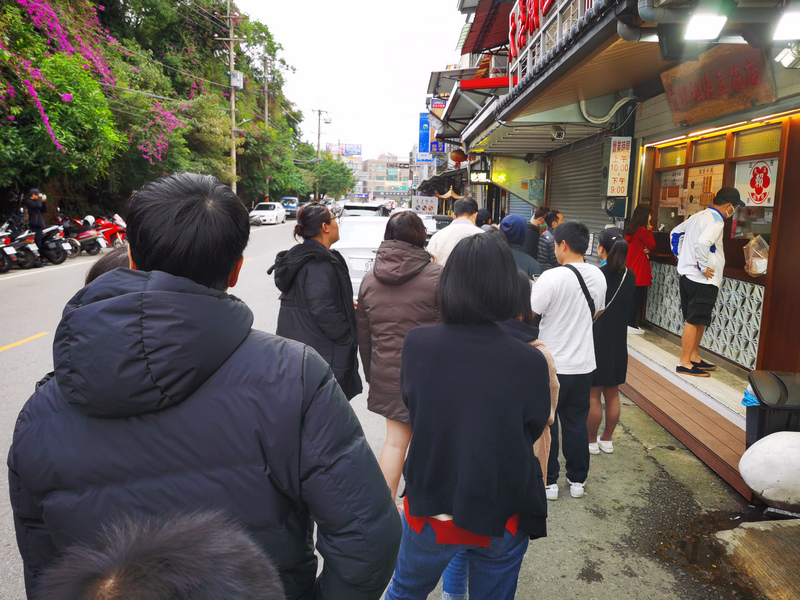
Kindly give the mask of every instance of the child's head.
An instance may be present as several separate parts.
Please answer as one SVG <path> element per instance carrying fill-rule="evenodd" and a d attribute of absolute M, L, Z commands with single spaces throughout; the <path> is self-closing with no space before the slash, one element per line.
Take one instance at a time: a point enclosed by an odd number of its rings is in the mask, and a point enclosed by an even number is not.
<path fill-rule="evenodd" d="M 123 246 L 114 249 L 110 252 L 106 254 L 92 265 L 85 278 L 85 284 L 87 285 L 102 275 L 106 273 L 121 267 L 129 267 L 128 246 Z"/>

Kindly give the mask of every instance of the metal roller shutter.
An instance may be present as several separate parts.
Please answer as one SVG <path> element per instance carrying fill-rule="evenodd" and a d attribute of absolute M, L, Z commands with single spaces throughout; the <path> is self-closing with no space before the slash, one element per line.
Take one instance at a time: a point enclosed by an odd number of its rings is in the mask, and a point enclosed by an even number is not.
<path fill-rule="evenodd" d="M 520 197 L 508 192 L 507 191 L 509 199 L 509 214 L 514 214 L 522 216 L 525 220 L 529 220 L 534 209 L 533 205 Z"/>
<path fill-rule="evenodd" d="M 601 139 L 593 138 L 592 142 L 585 146 L 578 148 L 574 146 L 571 152 L 554 156 L 551 162 L 549 178 L 549 207 L 562 213 L 567 220 L 578 220 L 586 224 L 595 235 L 595 249 L 592 256 L 596 257 L 596 244 L 597 236 L 611 221 L 601 204 L 605 197 L 606 182 L 603 178 L 603 144 Z"/>

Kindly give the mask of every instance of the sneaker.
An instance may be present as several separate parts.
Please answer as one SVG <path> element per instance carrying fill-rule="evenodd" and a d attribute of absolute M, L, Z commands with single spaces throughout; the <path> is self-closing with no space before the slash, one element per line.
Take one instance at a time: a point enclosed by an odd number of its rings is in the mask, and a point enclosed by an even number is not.
<path fill-rule="evenodd" d="M 571 482 L 568 478 L 568 482 L 570 486 L 570 495 L 574 498 L 581 498 L 584 494 L 585 482 Z"/>
<path fill-rule="evenodd" d="M 701 359 L 699 362 L 692 361 L 693 366 L 701 370 L 708 371 L 713 371 L 717 369 L 717 365 L 707 362 Z"/>
<path fill-rule="evenodd" d="M 596 441 L 595 443 L 589 443 L 588 445 L 589 449 L 589 453 L 592 455 L 597 455 L 600 453 L 600 449 L 599 445 Z"/>
<path fill-rule="evenodd" d="M 545 486 L 546 496 L 547 500 L 552 501 L 557 501 L 559 494 L 559 489 L 557 484 L 553 484 Z"/>
<path fill-rule="evenodd" d="M 599 450 L 601 450 L 605 453 L 609 454 L 613 453 L 613 441 L 607 441 L 600 439 L 598 442 Z"/>
<path fill-rule="evenodd" d="M 638 327 L 632 327 L 628 326 L 627 329 L 627 333 L 629 334 L 638 335 L 642 335 L 645 331 Z"/>
<path fill-rule="evenodd" d="M 678 374 L 687 375 L 698 377 L 710 377 L 710 373 L 699 368 L 694 366 L 690 369 L 679 365 L 676 367 L 676 371 Z"/>

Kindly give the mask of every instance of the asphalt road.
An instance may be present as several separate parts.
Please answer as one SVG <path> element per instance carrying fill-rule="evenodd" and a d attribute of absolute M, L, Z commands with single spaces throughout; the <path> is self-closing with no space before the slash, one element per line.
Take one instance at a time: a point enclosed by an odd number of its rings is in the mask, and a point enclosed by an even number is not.
<path fill-rule="evenodd" d="M 726 562 L 711 541 L 711 533 L 754 518 L 753 512 L 741 502 L 741 498 L 673 438 L 628 400 L 623 401 L 622 421 L 615 435 L 615 454 L 593 456 L 584 499 L 571 499 L 562 476 L 561 499 L 549 504 L 548 538 L 532 541 L 522 566 L 517 599 L 548 598 L 589 600 L 593 598 L 650 599 L 761 598 Z M 17 413 L 33 391 L 35 382 L 52 369 L 52 341 L 64 305 L 81 286 L 94 257 L 80 257 L 62 264 L 28 271 L 15 270 L 0 276 L 0 372 L 2 379 L 0 410 L 0 447 L 4 453 L 10 444 Z M 284 225 L 253 228 L 238 286 L 229 291 L 245 301 L 255 313 L 255 327 L 273 333 L 277 322 L 278 292 L 267 272 L 277 252 L 290 246 L 294 220 Z M 0 488 L 0 600 L 24 598 L 21 563 L 16 545 L 8 497 L 6 470 L 4 464 Z M 351 401 L 374 451 L 379 452 L 384 436 L 384 420 L 366 410 L 366 393 Z M 436 591 L 429 598 L 440 598 Z"/>

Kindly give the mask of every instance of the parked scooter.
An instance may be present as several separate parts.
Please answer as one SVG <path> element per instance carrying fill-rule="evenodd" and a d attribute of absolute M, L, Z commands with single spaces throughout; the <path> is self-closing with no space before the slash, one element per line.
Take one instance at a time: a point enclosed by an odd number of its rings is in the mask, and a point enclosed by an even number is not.
<path fill-rule="evenodd" d="M 31 268 L 40 261 L 38 247 L 35 243 L 35 235 L 29 230 L 21 230 L 19 218 L 13 217 L 5 222 L 0 231 L 3 231 L 3 237 L 9 239 L 9 245 L 13 248 L 17 266 L 23 269 Z"/>
<path fill-rule="evenodd" d="M 16 249 L 11 245 L 11 238 L 9 233 L 5 231 L 0 231 L 0 273 L 7 273 L 17 261 Z"/>
<path fill-rule="evenodd" d="M 127 236 L 126 223 L 118 214 L 114 214 L 110 219 L 105 217 L 97 217 L 96 224 L 100 232 L 104 237 L 108 245 L 115 248 L 122 246 L 127 242 Z"/>
<path fill-rule="evenodd" d="M 87 214 L 82 223 L 76 219 L 71 219 L 59 213 L 56 220 L 64 229 L 65 234 L 68 238 L 66 242 L 72 244 L 75 257 L 83 251 L 90 255 L 96 255 L 104 248 L 109 247 L 105 239 L 96 226 L 95 220 L 93 216 Z"/>
<path fill-rule="evenodd" d="M 73 252 L 72 246 L 65 240 L 62 226 L 58 225 L 53 225 L 44 229 L 42 233 L 42 253 L 47 260 L 55 265 L 63 263 L 68 258 L 68 254 Z"/>

